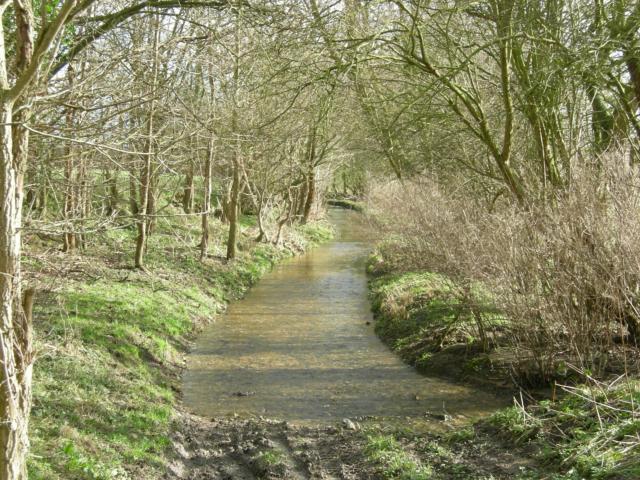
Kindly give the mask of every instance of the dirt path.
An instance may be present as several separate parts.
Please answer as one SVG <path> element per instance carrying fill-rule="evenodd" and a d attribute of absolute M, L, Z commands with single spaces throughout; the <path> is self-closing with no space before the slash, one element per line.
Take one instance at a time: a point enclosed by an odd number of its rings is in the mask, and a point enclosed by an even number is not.
<path fill-rule="evenodd" d="M 414 477 L 389 476 L 389 467 L 372 461 L 366 454 L 367 437 L 371 432 L 384 430 L 385 426 L 365 422 L 362 427 L 356 422 L 339 423 L 333 426 L 297 426 L 271 419 L 216 419 L 208 420 L 188 414 L 182 414 L 173 440 L 176 454 L 165 480 L 251 480 L 256 479 L 339 480 L 402 478 Z M 527 452 L 502 444 L 490 434 L 478 432 L 474 439 L 446 443 L 441 435 L 398 436 L 400 444 L 410 457 L 431 469 L 431 476 L 415 478 L 498 480 L 516 479 L 532 467 Z"/>

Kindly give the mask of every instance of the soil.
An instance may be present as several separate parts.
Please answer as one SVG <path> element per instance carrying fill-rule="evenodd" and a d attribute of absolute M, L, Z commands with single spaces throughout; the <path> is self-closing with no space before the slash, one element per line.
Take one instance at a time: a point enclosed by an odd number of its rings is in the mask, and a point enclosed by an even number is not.
<path fill-rule="evenodd" d="M 340 479 L 377 478 L 371 468 L 363 463 L 361 453 L 366 439 L 356 431 L 334 426 L 295 426 L 286 422 L 262 418 L 254 419 L 228 418 L 206 419 L 182 412 L 173 440 L 176 457 L 170 465 L 167 479 L 193 480 L 200 479 L 230 480 L 237 479 Z M 278 461 L 273 463 L 265 462 L 261 454 L 268 451 L 279 451 Z"/>
<path fill-rule="evenodd" d="M 380 422 L 350 420 L 346 419 L 333 425 L 295 425 L 282 421 L 263 418 L 222 418 L 206 419 L 182 412 L 178 418 L 173 440 L 175 456 L 170 465 L 165 480 L 249 480 L 258 479 L 329 480 L 382 479 L 387 478 L 379 465 L 372 463 L 365 453 L 368 431 L 386 429 Z M 531 452 L 502 443 L 492 432 L 477 430 L 474 439 L 455 443 L 448 442 L 446 455 L 436 446 L 444 442 L 441 434 L 434 433 L 400 436 L 399 440 L 406 451 L 426 465 L 431 465 L 436 479 L 513 479 L 532 467 Z M 265 456 L 264 452 L 277 452 L 277 455 Z"/>

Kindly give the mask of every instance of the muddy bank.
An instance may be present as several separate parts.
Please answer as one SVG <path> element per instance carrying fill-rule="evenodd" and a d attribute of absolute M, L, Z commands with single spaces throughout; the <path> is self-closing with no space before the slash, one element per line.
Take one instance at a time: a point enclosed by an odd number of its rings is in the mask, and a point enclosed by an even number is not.
<path fill-rule="evenodd" d="M 176 432 L 173 439 L 175 454 L 166 476 L 165 480 L 237 480 L 270 479 L 330 480 L 387 479 L 392 478 L 418 480 L 423 479 L 513 479 L 527 473 L 531 466 L 527 450 L 503 444 L 489 431 L 478 431 L 472 435 L 465 433 L 417 433 L 387 425 L 375 420 L 347 420 L 328 426 L 300 426 L 277 420 L 257 418 L 225 418 L 207 419 L 183 413 L 177 421 Z"/>

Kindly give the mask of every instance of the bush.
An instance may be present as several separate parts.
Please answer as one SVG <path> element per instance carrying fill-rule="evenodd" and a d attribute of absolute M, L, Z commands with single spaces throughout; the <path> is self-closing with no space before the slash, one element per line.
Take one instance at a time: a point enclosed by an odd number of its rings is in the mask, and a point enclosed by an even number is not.
<path fill-rule="evenodd" d="M 421 269 L 446 276 L 459 286 L 459 292 L 471 305 L 478 304 L 473 286 L 480 283 L 489 291 L 497 309 L 509 319 L 502 351 L 512 364 L 515 374 L 530 382 L 547 382 L 570 371 L 578 370 L 591 374 L 603 373 L 627 348 L 635 348 L 640 338 L 639 304 L 640 280 L 640 178 L 637 171 L 606 163 L 597 169 L 579 168 L 574 171 L 570 185 L 544 201 L 533 202 L 524 208 L 506 203 L 495 208 L 457 189 L 445 190 L 427 179 L 401 184 L 391 183 L 372 192 L 369 208 L 379 228 L 387 232 L 389 240 L 380 249 L 388 268 L 401 271 Z"/>

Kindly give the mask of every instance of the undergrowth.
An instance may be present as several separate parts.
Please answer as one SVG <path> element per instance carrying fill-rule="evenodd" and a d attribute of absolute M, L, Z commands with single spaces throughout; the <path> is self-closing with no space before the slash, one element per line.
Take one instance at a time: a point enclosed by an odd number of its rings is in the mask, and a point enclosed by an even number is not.
<path fill-rule="evenodd" d="M 365 447 L 365 453 L 369 459 L 379 467 L 380 473 L 385 479 L 404 480 L 428 480 L 433 478 L 433 473 L 431 468 L 427 465 L 423 465 L 415 456 L 410 454 L 398 441 L 394 436 L 386 434 L 375 434 L 367 436 L 367 443 Z"/>
<path fill-rule="evenodd" d="M 541 401 L 526 408 L 518 405 L 496 412 L 488 421 L 512 442 L 518 444 L 528 443 L 537 447 L 540 463 L 560 472 L 552 478 L 569 480 L 590 479 L 640 479 L 640 381 L 621 378 L 611 383 L 593 382 L 590 386 L 564 387 L 564 395 L 558 401 Z"/>

